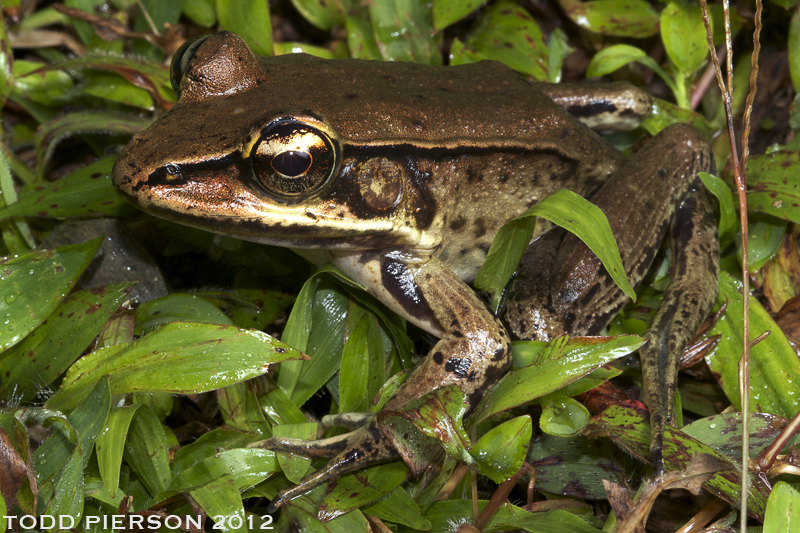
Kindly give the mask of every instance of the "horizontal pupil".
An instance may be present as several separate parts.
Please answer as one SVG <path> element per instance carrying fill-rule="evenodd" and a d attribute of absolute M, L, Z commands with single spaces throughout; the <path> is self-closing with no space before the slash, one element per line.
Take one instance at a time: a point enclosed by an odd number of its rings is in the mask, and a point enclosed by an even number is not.
<path fill-rule="evenodd" d="M 275 156 L 272 160 L 271 165 L 276 172 L 285 176 L 294 177 L 304 174 L 310 167 L 312 163 L 312 159 L 309 153 L 298 151 L 285 151 Z"/>

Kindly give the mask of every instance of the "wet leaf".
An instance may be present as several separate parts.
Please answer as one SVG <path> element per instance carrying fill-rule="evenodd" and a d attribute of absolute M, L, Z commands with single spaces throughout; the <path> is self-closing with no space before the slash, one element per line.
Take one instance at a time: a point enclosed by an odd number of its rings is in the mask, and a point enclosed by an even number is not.
<path fill-rule="evenodd" d="M 731 461 L 709 446 L 698 441 L 668 425 L 665 430 L 663 459 L 666 471 L 679 471 L 687 468 L 693 456 L 703 453 L 711 456 L 715 461 L 729 464 L 731 469 L 714 475 L 702 485 L 716 495 L 731 503 L 738 501 L 740 490 L 738 469 Z M 591 418 L 584 435 L 596 438 L 600 436 L 608 437 L 630 454 L 642 461 L 648 462 L 652 459 L 649 451 L 650 441 L 650 425 L 647 419 L 646 411 L 632 408 L 623 404 L 610 407 L 602 413 Z M 749 473 L 749 514 L 758 518 L 763 516 L 770 487 Z"/>
<path fill-rule="evenodd" d="M 549 398 L 543 404 L 542 414 L 540 420 L 540 427 L 544 433 L 564 437 L 573 436 L 580 432 L 585 426 L 589 418 L 589 413 L 586 407 L 581 404 L 573 398 L 564 397 L 560 398 Z"/>
<path fill-rule="evenodd" d="M 21 342 L 0 355 L 0 374 L 3 378 L 0 388 L 0 396 L 12 396 L 27 400 L 31 399 L 49 385 L 74 362 L 96 337 L 133 287 L 131 281 L 86 291 L 76 292 L 67 297 L 42 325 L 38 327 Z"/>
<path fill-rule="evenodd" d="M 698 420 L 682 428 L 686 434 L 710 446 L 724 455 L 737 460 L 741 458 L 742 418 L 741 413 L 725 413 Z M 749 456 L 756 459 L 763 449 L 772 444 L 786 425 L 787 419 L 766 413 L 751 413 L 748 421 L 749 443 Z M 794 443 L 800 442 L 800 435 L 796 435 L 788 441 L 786 449 Z"/>
<path fill-rule="evenodd" d="M 101 243 L 101 239 L 97 239 L 81 244 L 64 246 L 51 250 L 38 250 L 3 261 L 0 265 L 0 316 L 5 312 L 5 319 L 0 330 L 0 349 L 5 349 L 17 343 L 37 327 L 55 310 L 93 258 Z"/>
<path fill-rule="evenodd" d="M 222 28 L 239 34 L 256 54 L 271 56 L 273 51 L 272 28 L 268 3 L 260 0 L 217 0 L 216 5 L 217 17 Z"/>
<path fill-rule="evenodd" d="M 423 515 L 417 503 L 409 495 L 403 487 L 398 487 L 385 498 L 370 505 L 362 508 L 363 512 L 371 515 L 375 515 L 385 521 L 402 524 L 416 530 L 429 531 L 431 527 L 431 523 Z"/>
<path fill-rule="evenodd" d="M 748 159 L 747 168 L 747 201 L 749 209 L 764 212 L 796 223 L 800 221 L 800 182 L 797 178 L 800 167 L 800 152 L 790 151 L 780 151 L 769 154 L 754 156 Z"/>
<path fill-rule="evenodd" d="M 369 17 L 372 23 L 372 32 L 378 47 L 384 60 L 397 61 L 410 61 L 427 64 L 441 64 L 441 57 L 434 42 L 433 33 L 432 6 L 420 0 L 383 0 L 379 2 L 368 2 Z"/>
<path fill-rule="evenodd" d="M 143 405 L 139 407 L 133 415 L 129 428 L 124 453 L 126 462 L 142 481 L 151 495 L 155 495 L 169 488 L 172 478 L 169 462 L 169 452 L 166 434 L 158 418 L 149 407 Z"/>
<path fill-rule="evenodd" d="M 245 516 L 241 498 L 235 479 L 229 474 L 225 474 L 201 487 L 192 490 L 188 493 L 206 513 L 210 517 L 224 517 L 224 521 L 216 522 L 213 528 L 225 531 L 234 531 L 243 533 L 247 532 Z M 240 527 L 230 527 L 231 525 Z"/>
<path fill-rule="evenodd" d="M 567 14 L 574 23 L 590 31 L 612 36 L 642 38 L 649 37 L 658 33 L 659 25 L 659 15 L 649 2 L 642 0 L 596 0 L 587 2 L 577 3 L 574 7 L 567 9 Z"/>
<path fill-rule="evenodd" d="M 689 75 L 700 69 L 706 61 L 708 54 L 708 46 L 701 8 L 700 4 L 691 4 L 680 2 L 670 2 L 661 14 L 661 35 L 667 54 L 679 71 L 685 75 Z"/>
<path fill-rule="evenodd" d="M 512 419 L 493 428 L 481 437 L 476 444 L 470 448 L 470 452 L 476 459 L 479 473 L 487 476 L 497 483 L 501 483 L 509 479 L 518 472 L 525 460 L 532 433 L 531 417 L 526 415 Z"/>
<path fill-rule="evenodd" d="M 307 473 L 312 459 L 302 456 L 284 452 L 277 452 L 277 461 L 281 469 L 289 480 L 293 483 L 298 483 Z M 305 422 L 303 423 L 280 424 L 272 427 L 273 435 L 277 437 L 284 437 L 296 439 L 312 440 L 316 438 L 317 432 L 317 423 Z"/>
<path fill-rule="evenodd" d="M 732 192 L 722 179 L 705 172 L 698 173 L 706 188 L 716 197 L 719 203 L 720 211 L 719 236 L 721 247 L 733 240 L 735 234 L 738 226 L 738 219 L 734 205 Z"/>
<path fill-rule="evenodd" d="M 751 339 L 765 331 L 772 331 L 768 338 L 752 347 L 750 354 L 750 383 L 751 393 L 749 403 L 751 411 L 770 413 L 790 419 L 797 413 L 799 400 L 794 382 L 800 373 L 800 362 L 790 344 L 767 312 L 755 298 L 750 298 L 750 329 Z M 743 298 L 741 294 L 741 283 L 723 270 L 720 276 L 719 304 L 728 301 L 725 313 L 708 334 L 721 334 L 720 342 L 715 351 L 706 356 L 706 361 L 734 407 L 741 405 L 738 381 L 738 364 L 742 349 L 742 325 L 741 321 Z"/>
<path fill-rule="evenodd" d="M 305 19 L 321 30 L 328 30 L 335 26 L 341 26 L 344 22 L 344 7 L 343 2 L 336 0 L 292 0 L 292 4 Z"/>
<path fill-rule="evenodd" d="M 434 31 L 440 31 L 470 14 L 482 4 L 486 0 L 433 0 L 433 13 Z"/>
<path fill-rule="evenodd" d="M 26 186 L 20 192 L 20 200 L 0 209 L 0 219 L 22 216 L 70 218 L 75 217 L 108 216 L 119 216 L 131 212 L 130 206 L 116 194 L 111 181 L 111 170 L 115 159 L 106 158 L 71 173 L 56 182 Z"/>
<path fill-rule="evenodd" d="M 793 531 L 800 526 L 800 493 L 791 485 L 783 481 L 778 481 L 775 486 L 769 497 L 764 518 L 763 533 L 780 533 Z"/>
<path fill-rule="evenodd" d="M 172 323 L 129 344 L 115 345 L 97 350 L 82 358 L 69 369 L 60 389 L 48 400 L 47 404 L 65 409 L 79 401 L 101 376 L 107 375 L 113 394 L 132 392 L 164 392 L 187 394 L 209 391 L 258 376 L 266 372 L 271 364 L 291 359 L 301 358 L 302 354 L 264 333 L 228 326 L 194 323 Z"/>
<path fill-rule="evenodd" d="M 101 477 L 106 491 L 111 498 L 115 498 L 118 490 L 121 465 L 130 423 L 140 405 L 131 405 L 133 406 L 119 407 L 110 410 L 104 429 L 98 437 L 96 443 L 96 454 Z"/>
<path fill-rule="evenodd" d="M 319 519 L 324 520 L 329 520 L 339 516 L 351 510 L 383 498 L 395 490 L 406 478 L 408 474 L 408 468 L 401 462 L 394 462 L 389 464 L 370 467 L 360 472 L 343 476 L 325 496 L 319 510 Z"/>
<path fill-rule="evenodd" d="M 598 207 L 571 191 L 560 190 L 539 201 L 521 215 L 503 225 L 494 238 L 486 259 L 475 279 L 475 287 L 481 290 L 490 291 L 493 295 L 493 310 L 499 303 L 499 296 L 512 276 L 530 241 L 535 225 L 535 215 L 544 218 L 562 227 L 578 236 L 598 257 L 614 281 L 623 292 L 635 301 L 635 293 L 626 276 L 617 245 L 606 217 Z"/>
<path fill-rule="evenodd" d="M 548 80 L 547 47 L 540 28 L 529 12 L 522 7 L 510 2 L 498 2 L 483 14 L 464 45 L 470 50 L 470 54 L 462 54 L 451 56 L 451 65 L 473 62 L 483 59 L 492 59 L 500 61 L 517 71 L 543 81 Z"/>
<path fill-rule="evenodd" d="M 477 409 L 471 420 L 475 423 L 479 422 L 495 414 L 530 401 L 555 391 L 584 376 L 600 366 L 634 351 L 643 344 L 644 340 L 636 336 L 622 336 L 610 338 L 598 338 L 584 337 L 572 338 L 561 356 L 509 372 L 489 392 Z"/>

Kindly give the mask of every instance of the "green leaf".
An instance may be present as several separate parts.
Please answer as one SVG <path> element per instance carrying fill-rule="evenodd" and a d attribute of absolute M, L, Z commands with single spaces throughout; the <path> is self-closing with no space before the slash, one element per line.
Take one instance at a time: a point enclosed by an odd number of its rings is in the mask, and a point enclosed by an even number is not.
<path fill-rule="evenodd" d="M 219 23 L 222 28 L 239 34 L 256 54 L 271 56 L 273 51 L 272 28 L 268 3 L 261 0 L 217 0 L 216 7 Z"/>
<path fill-rule="evenodd" d="M 434 30 L 438 32 L 442 30 L 465 17 L 477 9 L 486 0 L 433 0 L 433 20 Z"/>
<path fill-rule="evenodd" d="M 796 11 L 792 14 L 788 37 L 788 47 L 789 70 L 793 86 L 796 92 L 800 92 L 800 12 Z"/>
<path fill-rule="evenodd" d="M 377 502 L 365 507 L 361 506 L 361 511 L 367 514 L 374 515 L 382 520 L 405 525 L 415 530 L 429 531 L 431 528 L 431 523 L 424 516 L 421 511 L 419 506 L 403 487 L 398 487 L 385 498 Z"/>
<path fill-rule="evenodd" d="M 479 473 L 487 476 L 498 484 L 510 479 L 521 468 L 526 456 L 532 433 L 531 416 L 525 415 L 507 421 L 493 428 L 481 437 L 477 443 L 470 448 L 470 453 L 476 458 Z"/>
<path fill-rule="evenodd" d="M 493 415 L 551 393 L 588 374 L 600 366 L 632 352 L 640 347 L 645 341 L 640 336 L 626 336 L 602 338 L 590 337 L 578 337 L 570 338 L 563 350 L 556 358 L 551 358 L 507 373 L 487 395 L 481 402 L 470 420 L 473 425 Z M 517 346 L 525 346 L 529 341 L 518 341 L 513 344 L 513 351 L 517 351 Z"/>
<path fill-rule="evenodd" d="M 0 396 L 7 397 L 11 396 L 29 400 L 52 382 L 72 364 L 96 337 L 133 287 L 133 282 L 123 282 L 87 291 L 79 291 L 68 296 L 46 321 L 32 332 L 21 342 L 0 355 L 0 374 L 3 378 L 0 388 Z"/>
<path fill-rule="evenodd" d="M 0 281 L 0 315 L 5 314 L 5 319 L 0 327 L 0 349 L 5 349 L 17 343 L 37 327 L 55 310 L 93 258 L 100 246 L 102 239 L 96 239 L 81 244 L 64 246 L 51 250 L 38 250 L 0 262 L 2 273 Z"/>
<path fill-rule="evenodd" d="M 740 412 L 731 412 L 712 416 L 698 420 L 682 428 L 686 434 L 710 446 L 728 457 L 741 460 L 742 416 Z M 749 457 L 755 459 L 767 447 L 772 444 L 787 424 L 786 419 L 778 416 L 765 413 L 750 413 L 748 420 L 749 444 Z M 783 453 L 789 453 L 791 446 L 800 442 L 800 435 L 796 434 L 787 442 Z"/>
<path fill-rule="evenodd" d="M 112 394 L 132 392 L 164 392 L 187 394 L 209 391 L 243 381 L 262 374 L 269 370 L 269 365 L 289 359 L 301 358 L 302 354 L 264 333 L 227 326 L 193 323 L 170 323 L 164 327 L 129 344 L 111 346 L 97 350 L 82 358 L 70 368 L 59 390 L 48 400 L 47 404 L 65 409 L 79 401 L 101 376 L 108 375 Z"/>
<path fill-rule="evenodd" d="M 154 109 L 153 100 L 150 93 L 145 89 L 132 85 L 118 75 L 113 73 L 94 72 L 85 74 L 84 82 L 81 87 L 81 92 L 87 95 L 130 106 L 152 111 Z"/>
<path fill-rule="evenodd" d="M 585 426 L 589 418 L 589 414 L 588 409 L 573 398 L 565 397 L 560 398 L 550 398 L 544 403 L 542 414 L 540 420 L 540 427 L 543 432 L 551 435 L 564 437 L 573 436 L 579 433 Z"/>
<path fill-rule="evenodd" d="M 351 510 L 383 498 L 394 491 L 406 478 L 409 470 L 403 462 L 394 462 L 384 465 L 373 466 L 355 474 L 348 474 L 341 477 L 334 487 L 327 492 L 319 509 L 319 519 L 328 520 L 342 515 Z"/>
<path fill-rule="evenodd" d="M 683 471 L 695 455 L 703 453 L 711 456 L 719 462 L 730 464 L 730 469 L 715 474 L 702 485 L 729 503 L 737 503 L 740 496 L 740 482 L 738 469 L 730 460 L 710 447 L 667 425 L 664 438 L 664 466 L 667 471 Z M 642 461 L 650 462 L 650 426 L 646 411 L 622 406 L 612 406 L 598 415 L 592 417 L 584 434 L 593 438 L 608 437 L 630 454 Z M 769 488 L 764 482 L 749 472 L 749 513 L 757 518 L 762 520 Z"/>
<path fill-rule="evenodd" d="M 340 369 L 339 386 L 340 395 L 339 400 L 340 412 L 362 412 L 367 410 L 366 395 L 369 379 L 369 360 L 370 356 L 367 335 L 369 327 L 368 317 L 362 314 L 358 320 L 355 327 L 350 333 L 344 345 Z"/>
<path fill-rule="evenodd" d="M 566 190 L 560 190 L 538 202 L 517 218 L 505 224 L 498 232 L 491 246 L 486 260 L 476 276 L 475 287 L 493 293 L 493 308 L 496 308 L 500 294 L 510 279 L 527 247 L 522 243 L 529 242 L 533 231 L 533 221 L 519 221 L 538 215 L 564 228 L 578 236 L 602 262 L 612 278 L 623 292 L 635 301 L 635 292 L 626 277 L 617 245 L 605 214 L 596 206 L 573 192 Z M 510 246 L 507 242 L 515 242 L 516 246 Z"/>
<path fill-rule="evenodd" d="M 800 182 L 798 178 L 800 170 L 800 152 L 794 151 L 781 151 L 763 155 L 757 155 L 749 158 L 747 164 L 747 199 L 748 209 L 759 211 L 800 224 Z"/>
<path fill-rule="evenodd" d="M 213 526 L 215 530 L 232 531 L 247 533 L 246 521 L 241 498 L 236 482 L 232 475 L 225 474 L 219 478 L 189 492 L 192 497 L 209 517 L 224 517 L 224 521 L 218 522 Z"/>
<path fill-rule="evenodd" d="M 305 476 L 310 466 L 311 460 L 312 459 L 291 453 L 281 452 L 276 453 L 278 463 L 289 481 L 296 484 Z M 284 437 L 298 439 L 312 440 L 316 438 L 318 425 L 317 423 L 306 422 L 302 423 L 296 423 L 276 425 L 272 427 L 273 435 L 277 437 Z"/>
<path fill-rule="evenodd" d="M 216 23 L 216 15 L 215 0 L 194 0 L 194 1 L 182 3 L 182 11 L 188 18 L 200 25 L 209 28 Z"/>
<path fill-rule="evenodd" d="M 797 530 L 800 525 L 800 493 L 788 483 L 779 480 L 774 487 L 769 497 L 764 518 L 763 533 L 780 533 Z"/>
<path fill-rule="evenodd" d="M 492 59 L 500 61 L 517 71 L 543 81 L 548 80 L 548 49 L 539 25 L 526 9 L 511 2 L 498 2 L 490 7 L 481 17 L 466 42 L 466 46 L 476 54 L 473 60 Z M 468 56 L 460 56 L 468 60 Z M 451 60 L 451 64 L 458 63 Z"/>
<path fill-rule="evenodd" d="M 601 533 L 599 529 L 592 527 L 579 517 L 573 513 L 560 509 L 549 511 L 531 513 L 524 509 L 506 502 L 494 513 L 483 531 L 496 531 L 519 530 L 537 533 L 567 532 L 574 533 Z M 431 532 L 439 532 L 450 531 L 453 524 L 463 524 L 472 523 L 475 517 L 473 507 L 473 502 L 468 499 L 437 501 L 428 508 L 425 516 L 431 521 Z M 477 507 L 479 514 L 489 502 L 483 500 L 477 500 Z"/>
<path fill-rule="evenodd" d="M 651 4 L 643 0 L 596 0 L 582 3 L 576 2 L 573 7 L 567 9 L 567 14 L 571 20 L 580 26 L 592 32 L 621 37 L 643 38 L 652 36 L 659 32 L 659 17 L 658 13 Z"/>
<path fill-rule="evenodd" d="M 699 172 L 699 176 L 703 182 L 704 186 L 717 198 L 720 208 L 719 239 L 722 248 L 733 240 L 738 226 L 738 219 L 734 205 L 732 192 L 722 179 L 705 172 Z"/>
<path fill-rule="evenodd" d="M 78 111 L 62 115 L 39 126 L 36 133 L 36 153 L 37 157 L 36 176 L 43 176 L 47 164 L 52 156 L 57 144 L 63 140 L 80 134 L 93 133 L 132 135 L 146 128 L 152 121 L 148 118 L 144 118 L 137 115 L 123 115 L 110 111 L 102 110 L 98 111 Z"/>
<path fill-rule="evenodd" d="M 14 82 L 13 91 L 14 95 L 42 105 L 51 105 L 64 99 L 69 93 L 73 87 L 73 80 L 66 71 L 45 69 L 33 75 L 27 75 L 39 69 L 45 67 L 44 63 L 17 59 L 14 63 Z"/>
<path fill-rule="evenodd" d="M 0 219 L 22 216 L 70 218 L 75 217 L 110 216 L 119 216 L 131 211 L 127 203 L 119 197 L 113 187 L 111 180 L 111 171 L 115 159 L 107 157 L 71 173 L 56 182 L 24 187 L 20 192 L 20 199 L 0 210 Z"/>
<path fill-rule="evenodd" d="M 341 26 L 344 21 L 344 7 L 341 1 L 311 0 L 292 0 L 292 4 L 302 16 L 312 24 L 318 28 L 326 31 L 335 26 Z"/>
<path fill-rule="evenodd" d="M 158 418 L 149 407 L 142 405 L 134 413 L 129 427 L 124 454 L 127 463 L 147 488 L 151 495 L 155 495 L 169 488 L 172 478 L 169 463 L 169 451 L 165 431 Z"/>
<path fill-rule="evenodd" d="M 767 338 L 753 347 L 750 352 L 750 392 L 749 407 L 751 411 L 771 413 L 790 419 L 797 413 L 800 403 L 796 393 L 795 376 L 800 375 L 800 361 L 785 336 L 756 298 L 751 297 L 749 301 L 750 309 L 750 330 L 751 340 L 764 331 L 772 331 Z M 741 292 L 742 284 L 723 270 L 720 275 L 720 287 L 717 301 L 718 306 L 727 301 L 726 312 L 708 334 L 721 336 L 717 349 L 705 357 L 707 362 L 732 404 L 738 408 L 741 404 L 738 381 L 738 366 L 743 347 L 742 338 L 743 331 L 741 322 L 743 299 Z"/>
<path fill-rule="evenodd" d="M 787 228 L 787 222 L 782 220 L 767 216 L 762 215 L 750 217 L 748 226 L 748 249 L 749 271 L 757 271 L 772 257 L 781 245 L 785 233 Z M 737 241 L 737 258 L 740 264 L 742 263 L 742 257 L 741 240 Z"/>
<path fill-rule="evenodd" d="M 194 294 L 172 294 L 146 302 L 136 309 L 135 317 L 137 326 L 136 333 L 140 334 L 172 322 L 192 322 L 227 325 L 232 325 L 230 318 L 213 304 Z"/>
<path fill-rule="evenodd" d="M 372 23 L 372 32 L 383 59 L 394 61 L 410 61 L 427 64 L 441 64 L 441 57 L 433 37 L 432 7 L 422 0 L 383 0 L 379 2 L 368 2 L 369 17 Z"/>
<path fill-rule="evenodd" d="M 691 124 L 708 138 L 715 134 L 717 128 L 712 126 L 705 117 L 692 110 L 683 108 L 671 103 L 657 98 L 653 98 L 653 105 L 651 113 L 640 125 L 651 135 L 655 135 L 668 126 L 678 122 L 683 122 Z"/>
<path fill-rule="evenodd" d="M 118 491 L 121 465 L 130 423 L 140 405 L 114 408 L 110 411 L 104 428 L 98 437 L 96 443 L 96 451 L 99 469 L 106 492 L 110 498 L 115 498 Z"/>
<path fill-rule="evenodd" d="M 680 2 L 670 2 L 661 14 L 661 35 L 667 54 L 679 71 L 688 76 L 701 68 L 705 62 L 708 55 L 708 45 L 701 7 L 699 4 L 691 4 Z"/>

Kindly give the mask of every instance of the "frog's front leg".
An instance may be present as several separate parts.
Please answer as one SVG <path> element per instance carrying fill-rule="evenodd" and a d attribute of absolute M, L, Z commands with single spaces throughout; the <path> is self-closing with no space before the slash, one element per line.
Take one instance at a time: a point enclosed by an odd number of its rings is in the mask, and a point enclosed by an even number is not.
<path fill-rule="evenodd" d="M 509 336 L 497 318 L 493 316 L 471 289 L 448 268 L 429 253 L 410 249 L 402 249 L 388 252 L 351 253 L 334 256 L 332 261 L 339 269 L 365 286 L 367 290 L 404 318 L 440 338 L 428 355 L 414 370 L 385 406 L 385 410 L 396 410 L 430 392 L 455 383 L 466 395 L 469 413 L 475 408 L 488 387 L 499 379 L 511 363 Z M 270 508 L 276 508 L 284 503 L 333 478 L 397 456 L 397 452 L 383 436 L 374 418 L 365 426 L 345 436 L 317 442 L 281 441 L 275 438 L 266 440 L 261 446 L 311 456 L 328 456 L 334 452 L 338 453 L 324 468 L 305 478 L 297 486 L 279 493 Z"/>

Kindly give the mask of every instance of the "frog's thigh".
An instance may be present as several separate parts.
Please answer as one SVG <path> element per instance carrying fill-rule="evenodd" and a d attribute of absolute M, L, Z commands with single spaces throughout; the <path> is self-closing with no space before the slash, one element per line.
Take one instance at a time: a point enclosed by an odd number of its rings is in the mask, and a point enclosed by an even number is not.
<path fill-rule="evenodd" d="M 700 133 L 689 125 L 677 124 L 665 129 L 630 160 L 591 198 L 606 214 L 618 244 L 628 278 L 634 286 L 639 283 L 653 261 L 673 215 L 693 227 L 682 233 L 701 233 L 697 238 L 685 238 L 673 244 L 687 248 L 681 258 L 701 258 L 675 274 L 689 280 L 696 269 L 716 272 L 716 232 L 712 216 L 713 204 L 696 176 L 699 171 L 713 172 L 713 158 L 707 143 Z M 560 230 L 553 230 L 531 245 L 510 288 L 504 321 L 514 337 L 547 339 L 564 332 L 574 335 L 596 334 L 605 327 L 627 301 L 595 255 L 575 235 L 567 234 L 559 246 L 557 234 Z M 682 287 L 692 282 L 682 282 Z"/>

